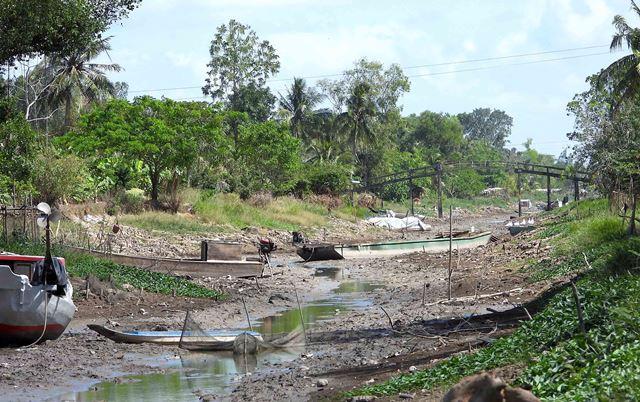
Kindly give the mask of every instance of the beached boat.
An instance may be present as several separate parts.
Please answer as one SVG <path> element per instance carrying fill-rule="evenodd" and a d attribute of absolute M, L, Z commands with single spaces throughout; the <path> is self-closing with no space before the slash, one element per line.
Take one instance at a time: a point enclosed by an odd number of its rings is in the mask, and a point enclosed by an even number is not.
<path fill-rule="evenodd" d="M 0 254 L 0 346 L 22 346 L 46 340 L 54 340 L 61 336 L 70 322 L 75 312 L 75 306 L 72 300 L 73 289 L 67 278 L 64 258 L 49 258 L 41 256 L 29 256 L 13 254 Z"/>
<path fill-rule="evenodd" d="M 195 332 L 187 331 L 183 333 L 182 331 L 131 331 L 121 332 L 99 325 L 89 324 L 88 328 L 118 343 L 130 343 L 134 344 L 145 343 L 151 343 L 163 345 L 170 345 L 179 346 L 182 342 L 188 345 L 188 349 L 196 350 L 224 351 L 233 350 L 234 342 L 239 335 L 246 334 L 253 335 L 258 341 L 262 341 L 262 335 L 256 332 L 241 330 L 222 330 Z"/>
<path fill-rule="evenodd" d="M 335 245 L 331 244 L 305 244 L 307 243 L 297 245 L 296 253 L 307 262 L 312 261 L 336 260 L 345 259 L 342 255 L 335 250 Z"/>
<path fill-rule="evenodd" d="M 323 245 L 309 245 L 305 244 L 298 247 L 297 253 L 307 261 L 316 261 L 332 259 L 374 257 L 388 256 L 421 251 L 433 253 L 447 251 L 449 247 L 449 240 L 448 236 L 443 236 L 438 238 L 383 242 L 377 243 L 353 244 Z M 480 232 L 476 234 L 465 232 L 452 238 L 452 249 L 463 249 L 474 248 L 489 243 L 491 236 L 491 232 Z"/>

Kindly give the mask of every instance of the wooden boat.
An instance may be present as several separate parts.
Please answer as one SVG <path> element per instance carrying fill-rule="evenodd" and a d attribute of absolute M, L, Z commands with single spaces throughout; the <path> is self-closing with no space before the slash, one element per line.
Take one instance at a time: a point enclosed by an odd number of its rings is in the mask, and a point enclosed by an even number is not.
<path fill-rule="evenodd" d="M 46 256 L 31 256 L 12 254 L 0 254 L 0 346 L 22 346 L 47 340 L 53 340 L 60 337 L 72 319 L 75 312 L 75 306 L 72 300 L 73 288 L 67 280 L 65 262 L 63 258 L 52 258 L 46 261 Z"/>
<path fill-rule="evenodd" d="M 176 259 L 153 257 L 137 256 L 114 253 L 108 253 L 77 247 L 67 247 L 74 251 L 113 261 L 115 263 L 163 273 L 170 273 L 176 275 L 198 277 L 221 277 L 229 275 L 233 277 L 253 277 L 262 275 L 264 268 L 264 263 L 259 260 L 246 259 L 240 260 L 208 260 L 204 261 L 192 259 Z"/>
<path fill-rule="evenodd" d="M 509 226 L 508 229 L 510 233 L 512 236 L 535 229 L 535 226 L 531 225 L 528 225 L 524 226 Z"/>
<path fill-rule="evenodd" d="M 151 343 L 163 345 L 170 345 L 179 346 L 183 342 L 187 349 L 194 350 L 225 351 L 233 350 L 234 342 L 239 335 L 246 334 L 250 334 L 261 342 L 263 336 L 257 332 L 241 330 L 226 330 L 206 331 L 196 333 L 177 331 L 130 331 L 122 332 L 107 328 L 101 325 L 89 324 L 88 328 L 118 343 L 130 343 L 134 344 L 145 343 Z"/>
<path fill-rule="evenodd" d="M 297 253 L 307 261 L 316 261 L 328 259 L 358 258 L 369 257 L 376 257 L 396 255 L 420 251 L 435 253 L 447 251 L 449 247 L 449 236 L 443 236 L 438 238 L 423 239 L 402 241 L 392 241 L 380 243 L 325 245 L 316 246 L 308 245 L 298 248 Z M 486 245 L 491 239 L 491 232 L 481 232 L 474 234 L 466 232 L 455 233 L 452 239 L 452 247 L 455 249 L 463 249 L 474 248 L 482 245 Z"/>
<path fill-rule="evenodd" d="M 345 258 L 335 250 L 335 245 L 329 244 L 301 244 L 297 246 L 296 253 L 307 262 L 313 261 L 334 260 L 340 260 Z"/>

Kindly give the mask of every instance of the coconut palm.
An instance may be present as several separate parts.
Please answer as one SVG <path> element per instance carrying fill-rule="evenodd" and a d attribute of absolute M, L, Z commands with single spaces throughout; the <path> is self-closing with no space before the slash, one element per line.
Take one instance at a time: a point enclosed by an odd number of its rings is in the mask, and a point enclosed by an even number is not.
<path fill-rule="evenodd" d="M 360 82 L 354 86 L 351 94 L 346 102 L 347 111 L 341 114 L 342 126 L 344 131 L 351 146 L 352 155 L 357 159 L 358 142 L 372 142 L 374 139 L 373 125 L 377 112 L 376 107 L 370 96 L 371 88 L 369 84 L 365 82 Z"/>
<path fill-rule="evenodd" d="M 117 64 L 105 64 L 92 62 L 103 53 L 107 54 L 111 48 L 109 41 L 110 37 L 95 40 L 82 49 L 67 55 L 56 55 L 42 62 L 34 74 L 44 76 L 48 78 L 46 97 L 47 104 L 51 110 L 64 106 L 64 127 L 68 128 L 73 124 L 74 112 L 85 105 L 106 100 L 117 95 L 117 89 L 107 77 L 105 72 L 117 72 L 123 69 Z"/>
<path fill-rule="evenodd" d="M 622 49 L 625 45 L 632 53 L 617 60 L 603 70 L 599 75 L 598 80 L 600 84 L 608 87 L 613 93 L 617 94 L 617 102 L 614 106 L 614 110 L 623 100 L 628 99 L 638 92 L 640 88 L 640 29 L 630 27 L 623 16 L 619 15 L 615 15 L 613 22 L 616 32 L 613 37 L 610 47 L 612 51 Z M 640 17 L 640 9 L 634 0 L 631 0 L 631 9 Z"/>
<path fill-rule="evenodd" d="M 307 122 L 309 114 L 311 113 L 315 106 L 321 102 L 323 97 L 313 87 L 308 87 L 304 79 L 300 78 L 295 78 L 293 83 L 285 96 L 280 95 L 279 100 L 281 108 L 285 110 L 289 116 L 289 120 L 291 128 L 292 135 L 296 137 L 306 139 L 304 132 L 304 124 Z"/>

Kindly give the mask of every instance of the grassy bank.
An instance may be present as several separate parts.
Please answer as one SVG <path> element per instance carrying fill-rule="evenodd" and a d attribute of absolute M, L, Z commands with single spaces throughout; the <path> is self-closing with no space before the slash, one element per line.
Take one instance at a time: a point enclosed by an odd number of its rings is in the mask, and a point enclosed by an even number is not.
<path fill-rule="evenodd" d="M 330 226 L 330 217 L 353 222 L 371 215 L 367 208 L 349 206 L 346 198 L 342 201 L 342 205 L 329 209 L 324 205 L 291 197 L 285 197 L 242 200 L 235 194 L 212 194 L 189 188 L 183 194 L 183 202 L 190 206 L 190 213 L 173 214 L 155 211 L 123 215 L 118 219 L 124 224 L 147 230 L 156 230 L 180 234 L 199 234 L 232 232 L 247 227 L 253 227 L 291 231 Z M 475 211 L 487 206 L 507 207 L 510 202 L 502 198 L 479 197 L 472 199 L 445 199 L 442 206 L 446 209 L 450 206 Z M 435 200 L 424 199 L 422 205 L 415 205 L 415 213 L 433 217 L 437 214 L 434 209 Z M 403 214 L 411 209 L 409 201 L 405 203 L 393 202 L 385 202 L 384 207 Z"/>
<path fill-rule="evenodd" d="M 579 328 L 575 304 L 570 288 L 552 298 L 545 309 L 520 327 L 511 335 L 497 340 L 490 346 L 474 353 L 454 356 L 428 369 L 394 378 L 384 383 L 356 390 L 351 394 L 394 395 L 401 392 L 450 386 L 465 376 L 507 365 L 516 364 L 524 368 L 515 383 L 531 385 L 535 395 L 548 400 L 631 400 L 640 398 L 640 380 L 637 375 L 640 370 L 640 322 L 635 318 L 640 304 L 640 277 L 637 270 L 640 253 L 640 239 L 627 237 L 619 219 L 609 214 L 603 201 L 587 201 L 580 204 L 578 210 L 566 208 L 555 211 L 539 235 L 553 245 L 555 256 L 565 255 L 560 260 L 546 259 L 527 268 L 538 280 L 581 271 L 583 275 L 576 285 L 579 290 L 587 332 L 583 335 Z M 587 256 L 592 268 L 587 268 L 583 253 Z"/>
<path fill-rule="evenodd" d="M 53 255 L 65 258 L 68 274 L 72 277 L 85 278 L 91 275 L 103 281 L 111 281 L 115 286 L 120 288 L 125 284 L 129 284 L 137 288 L 149 292 L 172 295 L 175 289 L 176 296 L 203 298 L 223 299 L 223 295 L 219 292 L 198 285 L 188 280 L 169 275 L 117 264 L 111 261 L 69 251 L 63 248 L 54 248 Z M 23 244 L 10 244 L 8 245 L 0 245 L 1 250 L 20 254 L 35 255 L 44 255 L 44 247 L 39 245 Z"/>
<path fill-rule="evenodd" d="M 330 211 L 325 206 L 290 197 L 281 197 L 272 199 L 256 200 L 242 200 L 235 194 L 208 194 L 191 189 L 185 198 L 185 202 L 191 206 L 192 213 L 173 214 L 161 212 L 151 211 L 135 214 L 124 215 L 119 218 L 121 222 L 128 225 L 148 230 L 159 230 L 174 233 L 185 234 L 189 233 L 196 234 L 224 232 L 234 231 L 246 227 L 254 227 L 292 231 L 302 229 L 328 226 L 330 216 L 350 221 L 365 217 L 368 210 L 364 208 L 354 208 L 344 205 Z"/>

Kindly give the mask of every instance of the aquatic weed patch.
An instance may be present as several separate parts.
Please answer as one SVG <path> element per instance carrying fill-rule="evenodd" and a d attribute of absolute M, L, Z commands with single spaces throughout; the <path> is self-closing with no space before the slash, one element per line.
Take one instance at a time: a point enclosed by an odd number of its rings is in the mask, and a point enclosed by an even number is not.
<path fill-rule="evenodd" d="M 352 391 L 347 395 L 395 395 L 401 392 L 452 385 L 465 376 L 515 363 L 525 364 L 527 368 L 526 374 L 522 375 L 518 382 L 534 385 L 535 394 L 543 394 L 540 389 L 553 388 L 565 392 L 577 388 L 575 384 L 565 383 L 554 385 L 554 381 L 560 381 L 567 376 L 565 372 L 558 375 L 559 371 L 576 369 L 578 359 L 585 358 L 585 366 L 598 364 L 598 356 L 585 354 L 584 348 L 568 349 L 569 345 L 581 336 L 575 310 L 575 305 L 570 288 L 565 290 L 551 298 L 547 307 L 530 321 L 526 322 L 511 335 L 497 340 L 491 345 L 472 354 L 457 355 L 449 358 L 425 370 L 399 376 L 384 383 Z M 586 278 L 578 282 L 583 304 L 585 322 L 589 332 L 596 339 L 602 339 L 602 334 L 608 333 L 610 323 L 609 314 L 611 310 L 628 299 L 631 294 L 640 293 L 640 278 L 634 275 L 626 275 L 626 281 L 616 277 L 605 279 L 597 277 Z M 568 354 L 573 355 L 572 359 L 566 359 Z"/>
<path fill-rule="evenodd" d="M 144 291 L 169 295 L 174 293 L 178 296 L 185 297 L 223 299 L 224 295 L 220 292 L 196 284 L 186 279 L 133 267 L 117 264 L 111 261 L 70 251 L 63 248 L 54 248 L 53 254 L 65 258 L 68 274 L 72 277 L 85 278 L 90 275 L 104 281 L 111 280 L 118 288 L 127 283 Z M 21 254 L 44 255 L 44 246 L 36 245 L 20 243 L 14 243 L 6 245 L 2 245 L 2 249 Z"/>

